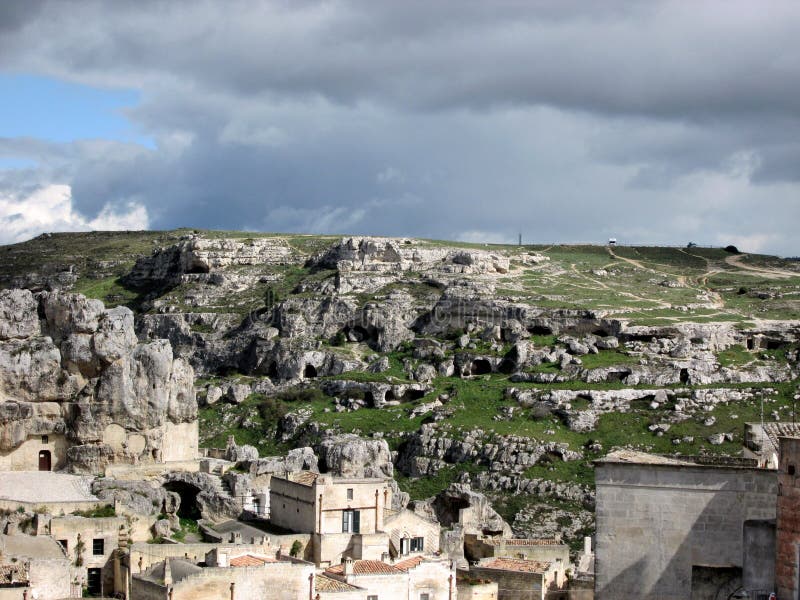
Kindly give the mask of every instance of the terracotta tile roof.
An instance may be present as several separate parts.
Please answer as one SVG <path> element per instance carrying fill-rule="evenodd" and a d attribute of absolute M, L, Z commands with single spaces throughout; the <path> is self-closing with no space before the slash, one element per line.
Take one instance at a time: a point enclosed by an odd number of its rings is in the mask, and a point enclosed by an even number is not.
<path fill-rule="evenodd" d="M 356 560 L 353 566 L 353 573 L 357 575 L 364 574 L 394 574 L 402 572 L 394 566 L 381 561 L 369 560 Z M 344 570 L 344 564 L 340 564 L 327 568 L 325 572 L 337 575 L 342 575 Z"/>
<path fill-rule="evenodd" d="M 250 554 L 247 554 L 233 558 L 229 562 L 230 566 L 235 567 L 261 566 L 266 563 L 271 563 L 278 562 L 274 559 L 265 557 L 258 557 Z"/>
<path fill-rule="evenodd" d="M 22 565 L 0 565 L 0 585 L 7 585 L 19 583 L 28 583 L 28 578 Z"/>
<path fill-rule="evenodd" d="M 323 574 L 315 576 L 315 592 L 319 593 L 322 592 L 349 592 L 359 590 L 360 588 L 327 576 Z"/>
<path fill-rule="evenodd" d="M 512 539 L 492 539 L 483 540 L 488 544 L 494 546 L 504 545 L 509 546 L 541 546 L 562 545 L 562 543 L 554 538 L 530 539 L 524 539 L 520 538 Z"/>
<path fill-rule="evenodd" d="M 765 422 L 763 425 L 763 430 L 767 438 L 775 451 L 779 450 L 779 437 L 800 437 L 800 423 L 776 422 Z"/>
<path fill-rule="evenodd" d="M 417 566 L 424 561 L 423 556 L 416 556 L 396 563 L 395 562 L 394 567 L 401 570 L 406 571 L 413 568 Z"/>
<path fill-rule="evenodd" d="M 501 570 L 534 573 L 544 573 L 549 567 L 551 563 L 545 562 L 520 559 L 500 558 L 495 558 L 485 561 L 487 562 L 480 561 L 477 567 Z"/>

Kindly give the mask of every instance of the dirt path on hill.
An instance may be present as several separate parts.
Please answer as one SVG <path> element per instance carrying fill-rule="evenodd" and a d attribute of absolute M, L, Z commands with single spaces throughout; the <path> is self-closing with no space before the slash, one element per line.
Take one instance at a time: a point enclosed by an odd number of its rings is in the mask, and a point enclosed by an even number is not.
<path fill-rule="evenodd" d="M 730 265 L 751 273 L 757 273 L 766 278 L 771 279 L 784 279 L 798 276 L 798 273 L 777 269 L 771 269 L 749 265 L 741 261 L 748 255 L 746 254 L 740 254 L 738 255 L 732 255 L 725 258 L 725 262 Z"/>

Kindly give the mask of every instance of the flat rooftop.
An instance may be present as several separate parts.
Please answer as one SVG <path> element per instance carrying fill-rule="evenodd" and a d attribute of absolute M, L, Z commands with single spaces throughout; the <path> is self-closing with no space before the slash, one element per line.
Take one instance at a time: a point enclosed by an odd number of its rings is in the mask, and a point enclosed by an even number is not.
<path fill-rule="evenodd" d="M 632 464 L 658 466 L 669 466 L 730 468 L 749 469 L 758 468 L 758 460 L 737 457 L 717 456 L 694 456 L 650 454 L 644 452 L 629 450 L 620 450 L 611 453 L 603 458 L 596 460 L 594 464 Z"/>
<path fill-rule="evenodd" d="M 7 500 L 30 503 L 79 502 L 100 501 L 91 492 L 92 477 L 41 471 L 15 471 L 1 473 L 0 500 Z"/>

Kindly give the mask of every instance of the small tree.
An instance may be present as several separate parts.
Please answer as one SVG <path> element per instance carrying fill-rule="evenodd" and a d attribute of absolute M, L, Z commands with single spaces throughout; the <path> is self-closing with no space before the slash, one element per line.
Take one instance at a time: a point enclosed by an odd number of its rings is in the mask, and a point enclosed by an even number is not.
<path fill-rule="evenodd" d="M 295 540 L 292 545 L 290 549 L 290 556 L 294 557 L 298 557 L 303 547 L 302 543 L 298 540 Z"/>

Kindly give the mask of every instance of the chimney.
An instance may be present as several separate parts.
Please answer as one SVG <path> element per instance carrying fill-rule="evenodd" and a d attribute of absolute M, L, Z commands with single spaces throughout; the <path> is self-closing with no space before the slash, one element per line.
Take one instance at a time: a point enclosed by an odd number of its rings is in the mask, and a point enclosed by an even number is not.
<path fill-rule="evenodd" d="M 385 563 L 389 563 L 390 562 L 389 559 L 390 557 L 388 552 L 383 552 L 381 555 L 381 561 Z"/>
<path fill-rule="evenodd" d="M 343 575 L 346 576 L 352 575 L 354 570 L 354 560 L 349 556 L 343 558 Z"/>

